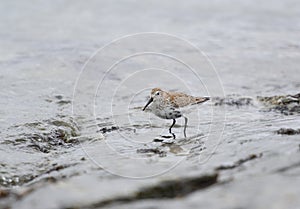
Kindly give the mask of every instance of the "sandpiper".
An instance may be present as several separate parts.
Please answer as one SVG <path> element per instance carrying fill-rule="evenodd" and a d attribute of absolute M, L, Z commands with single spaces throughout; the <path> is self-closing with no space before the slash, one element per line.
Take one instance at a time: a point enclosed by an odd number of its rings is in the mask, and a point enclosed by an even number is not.
<path fill-rule="evenodd" d="M 143 112 L 149 105 L 149 110 L 157 116 L 163 119 L 171 119 L 174 121 L 173 122 L 169 129 L 169 133 L 172 134 L 172 135 L 175 140 L 175 135 L 171 130 L 174 125 L 175 125 L 176 121 L 177 118 L 184 117 L 185 121 L 184 132 L 184 136 L 186 139 L 186 130 L 188 119 L 187 117 L 183 115 L 184 112 L 192 106 L 198 104 L 202 103 L 210 99 L 207 97 L 196 97 L 188 95 L 183 93 L 175 92 L 170 92 L 164 91 L 159 88 L 153 88 L 151 91 L 151 95 L 149 100 L 143 109 Z"/>

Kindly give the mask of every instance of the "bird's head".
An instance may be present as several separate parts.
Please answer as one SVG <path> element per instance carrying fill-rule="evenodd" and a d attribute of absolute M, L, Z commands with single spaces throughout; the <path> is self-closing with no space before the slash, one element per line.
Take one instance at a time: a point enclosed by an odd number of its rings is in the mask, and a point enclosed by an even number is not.
<path fill-rule="evenodd" d="M 151 91 L 150 99 L 149 99 L 147 103 L 143 109 L 143 112 L 152 102 L 156 102 L 159 101 L 163 99 L 163 94 L 164 92 L 159 88 L 153 88 Z"/>

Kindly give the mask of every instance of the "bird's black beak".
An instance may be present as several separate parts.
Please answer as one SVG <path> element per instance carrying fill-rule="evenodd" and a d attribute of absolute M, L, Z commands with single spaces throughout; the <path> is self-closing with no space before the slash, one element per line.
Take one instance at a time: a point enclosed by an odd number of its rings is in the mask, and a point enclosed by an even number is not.
<path fill-rule="evenodd" d="M 151 104 L 153 102 L 153 98 L 151 97 L 143 109 L 143 112 L 147 107 L 147 106 Z"/>

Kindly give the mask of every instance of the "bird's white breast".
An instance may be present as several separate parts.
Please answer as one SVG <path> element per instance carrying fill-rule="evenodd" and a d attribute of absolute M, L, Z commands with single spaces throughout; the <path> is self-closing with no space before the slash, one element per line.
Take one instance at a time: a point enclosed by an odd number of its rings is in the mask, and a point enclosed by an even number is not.
<path fill-rule="evenodd" d="M 150 107 L 151 112 L 157 116 L 163 119 L 173 119 L 181 117 L 182 115 L 180 111 L 174 107 L 169 105 L 162 105 L 159 103 L 153 103 Z"/>

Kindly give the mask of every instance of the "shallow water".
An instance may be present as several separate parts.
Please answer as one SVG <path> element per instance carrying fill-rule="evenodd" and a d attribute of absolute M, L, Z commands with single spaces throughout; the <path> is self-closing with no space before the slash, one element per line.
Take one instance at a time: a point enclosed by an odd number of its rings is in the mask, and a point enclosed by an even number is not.
<path fill-rule="evenodd" d="M 11 208 L 201 208 L 264 208 L 266 204 L 280 208 L 295 208 L 299 207 L 299 135 L 282 135 L 275 132 L 282 128 L 299 129 L 299 111 L 290 108 L 300 106 L 297 102 L 282 106 L 274 106 L 260 101 L 257 96 L 292 95 L 299 93 L 299 63 L 300 8 L 297 1 L 285 1 L 259 2 L 253 1 L 235 2 L 212 1 L 208 3 L 193 1 L 184 4 L 179 1 L 126 2 L 115 4 L 100 1 L 94 2 L 66 1 L 27 4 L 14 1 L 1 2 L 0 35 L 0 154 L 0 208 Z M 177 137 L 176 141 L 154 142 L 163 135 L 168 135 L 169 121 L 159 119 L 147 112 L 141 111 L 152 87 L 160 87 L 167 90 L 181 91 L 195 95 L 211 96 L 212 100 L 200 106 L 189 115 L 188 138 L 183 139 L 183 119 L 179 119 L 174 129 Z M 119 39 L 95 53 L 100 48 L 119 37 L 144 31 L 154 31 L 162 33 L 146 33 Z M 204 55 L 195 48 L 202 50 Z"/>

